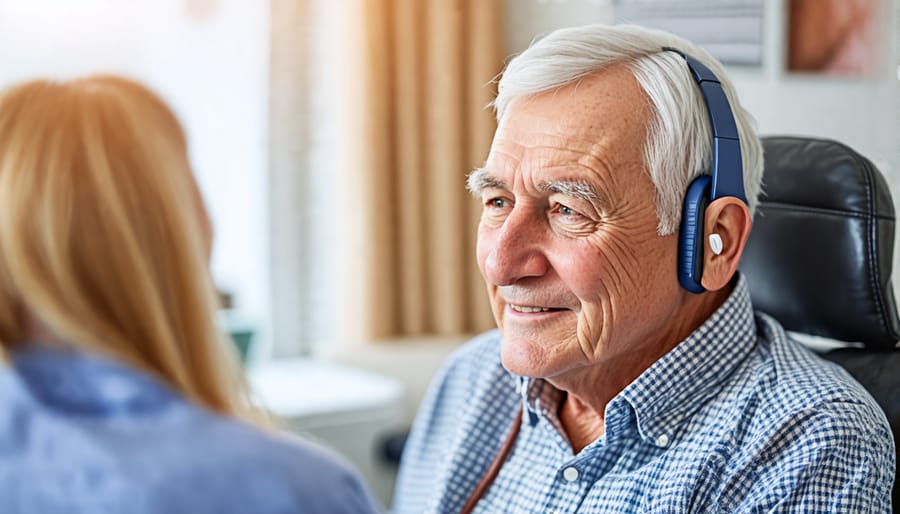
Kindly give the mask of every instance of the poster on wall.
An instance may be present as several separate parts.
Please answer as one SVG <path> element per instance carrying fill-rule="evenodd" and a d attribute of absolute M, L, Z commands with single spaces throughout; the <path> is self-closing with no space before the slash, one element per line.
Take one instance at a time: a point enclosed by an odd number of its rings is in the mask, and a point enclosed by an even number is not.
<path fill-rule="evenodd" d="M 616 23 L 632 23 L 668 31 L 686 38 L 703 47 L 724 64 L 753 67 L 762 65 L 763 51 L 764 0 L 614 0 L 612 4 Z"/>
<path fill-rule="evenodd" d="M 787 71 L 818 73 L 856 77 L 872 76 L 875 72 L 878 58 L 877 45 L 877 16 L 878 0 L 788 0 L 788 32 Z"/>

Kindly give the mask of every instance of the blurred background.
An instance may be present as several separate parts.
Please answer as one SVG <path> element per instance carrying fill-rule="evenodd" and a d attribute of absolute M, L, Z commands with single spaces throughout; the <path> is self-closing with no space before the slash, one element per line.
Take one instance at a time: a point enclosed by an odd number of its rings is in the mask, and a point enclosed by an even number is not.
<path fill-rule="evenodd" d="M 309 0 L 0 0 L 0 88 L 34 77 L 64 78 L 108 71 L 143 81 L 169 101 L 187 130 L 193 164 L 216 228 L 212 268 L 225 302 L 221 321 L 242 349 L 257 397 L 295 430 L 336 449 L 359 467 L 383 503 L 388 504 L 394 477 L 388 442 L 406 429 L 429 380 L 446 355 L 473 334 L 494 326 L 474 260 L 474 234 L 479 208 L 464 192 L 465 174 L 484 161 L 495 124 L 488 105 L 504 62 L 536 37 L 558 27 L 587 23 L 635 22 L 676 32 L 705 46 L 726 64 L 744 105 L 756 116 L 761 134 L 815 135 L 840 140 L 872 159 L 897 192 L 900 179 L 900 2 L 896 0 Z"/>

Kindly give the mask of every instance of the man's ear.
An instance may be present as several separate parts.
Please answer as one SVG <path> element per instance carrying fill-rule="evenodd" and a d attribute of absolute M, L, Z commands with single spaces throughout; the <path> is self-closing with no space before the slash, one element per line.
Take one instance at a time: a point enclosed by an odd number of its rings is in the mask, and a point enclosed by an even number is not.
<path fill-rule="evenodd" d="M 739 199 L 734 197 L 722 197 L 711 202 L 706 209 L 704 224 L 704 258 L 701 284 L 706 290 L 711 291 L 719 290 L 727 285 L 737 270 L 744 247 L 749 235 L 752 223 L 747 205 Z M 711 234 L 716 234 L 721 241 L 721 248 L 718 254 L 714 253 L 710 240 Z"/>

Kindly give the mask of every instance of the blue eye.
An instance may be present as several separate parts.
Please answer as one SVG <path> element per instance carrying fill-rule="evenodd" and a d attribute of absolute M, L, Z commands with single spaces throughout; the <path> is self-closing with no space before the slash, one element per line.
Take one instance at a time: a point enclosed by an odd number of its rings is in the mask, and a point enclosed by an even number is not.
<path fill-rule="evenodd" d="M 572 208 L 567 206 L 563 204 L 557 204 L 556 211 L 561 215 L 567 217 L 572 217 L 581 216 L 581 213 Z"/>
<path fill-rule="evenodd" d="M 496 208 L 502 208 L 506 206 L 506 201 L 501 198 L 495 198 L 493 199 L 492 199 L 487 202 L 489 206 Z"/>

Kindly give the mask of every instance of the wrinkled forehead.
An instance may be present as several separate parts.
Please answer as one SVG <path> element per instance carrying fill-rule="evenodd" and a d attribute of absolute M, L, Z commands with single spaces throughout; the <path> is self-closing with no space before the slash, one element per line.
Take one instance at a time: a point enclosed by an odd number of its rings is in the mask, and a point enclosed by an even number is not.
<path fill-rule="evenodd" d="M 616 65 L 595 73 L 577 82 L 553 91 L 517 98 L 512 102 L 499 123 L 486 167 L 492 169 L 526 164 L 531 167 L 572 165 L 576 170 L 583 167 L 589 170 L 643 168 L 645 143 L 651 110 L 649 100 L 630 70 L 624 66 Z"/>
<path fill-rule="evenodd" d="M 590 140 L 598 130 L 614 125 L 622 130 L 622 136 L 636 136 L 643 139 L 651 110 L 651 102 L 630 68 L 624 64 L 615 64 L 596 71 L 574 82 L 556 89 L 513 99 L 499 124 L 501 128 L 519 117 L 519 125 L 524 118 L 552 120 L 556 131 L 561 135 L 574 136 Z"/>

